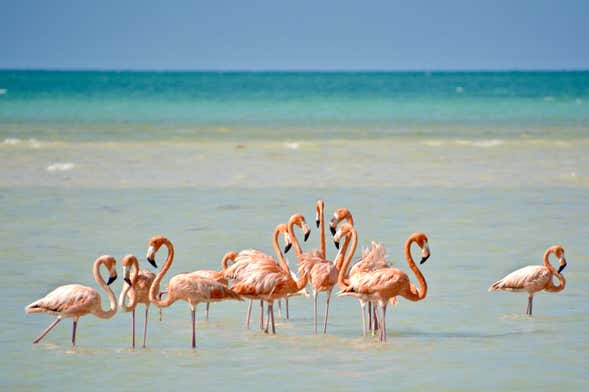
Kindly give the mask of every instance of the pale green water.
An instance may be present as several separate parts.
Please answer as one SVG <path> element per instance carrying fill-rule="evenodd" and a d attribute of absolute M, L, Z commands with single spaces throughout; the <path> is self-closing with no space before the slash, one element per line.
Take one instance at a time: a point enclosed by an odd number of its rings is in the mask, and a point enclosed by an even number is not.
<path fill-rule="evenodd" d="M 0 225 L 1 347 L 0 386 L 5 390 L 130 389 L 148 384 L 147 390 L 195 389 L 326 390 L 514 390 L 586 390 L 589 364 L 587 284 L 589 260 L 585 247 L 589 237 L 588 78 L 584 72 L 545 74 L 270 75 L 58 73 L 54 74 L 0 73 L 0 134 Z M 119 259 L 131 252 L 143 261 L 150 236 L 163 233 L 174 242 L 177 254 L 170 274 L 217 266 L 225 251 L 254 247 L 271 252 L 271 229 L 299 210 L 313 223 L 315 200 L 325 198 L 327 214 L 344 205 L 354 213 L 361 247 L 373 240 L 383 241 L 394 264 L 406 270 L 401 248 L 409 233 L 422 230 L 429 235 L 432 255 L 422 269 L 430 286 L 426 300 L 415 304 L 404 300 L 388 313 L 388 343 L 380 346 L 374 338 L 362 338 L 358 302 L 350 298 L 333 299 L 328 336 L 312 337 L 312 300 L 300 297 L 291 300 L 292 321 L 279 320 L 275 337 L 243 329 L 246 303 L 223 303 L 212 306 L 211 322 L 198 322 L 198 350 L 190 350 L 190 315 L 186 304 L 178 302 L 166 310 L 161 324 L 152 310 L 148 350 L 129 351 L 130 315 L 120 313 L 108 321 L 87 316 L 79 322 L 78 347 L 70 349 L 71 322 L 65 320 L 37 346 L 30 341 L 53 320 L 49 315 L 25 315 L 23 307 L 61 284 L 75 282 L 94 286 L 90 267 L 97 256 L 108 252 Z M 536 295 L 533 318 L 524 317 L 526 294 L 487 293 L 488 285 L 518 267 L 540 263 L 545 248 L 559 242 L 567 250 L 566 288 L 562 293 Z M 319 244 L 315 229 L 307 249 Z M 336 255 L 328 238 L 329 256 Z M 122 279 L 113 284 L 118 295 Z"/>

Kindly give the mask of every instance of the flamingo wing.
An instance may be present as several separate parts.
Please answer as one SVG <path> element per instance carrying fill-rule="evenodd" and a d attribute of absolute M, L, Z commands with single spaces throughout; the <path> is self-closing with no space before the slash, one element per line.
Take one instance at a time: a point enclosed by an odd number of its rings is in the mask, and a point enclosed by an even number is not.
<path fill-rule="evenodd" d="M 508 291 L 538 291 L 542 289 L 551 278 L 551 273 L 545 266 L 531 265 L 519 269 L 509 274 L 502 279 L 496 282 L 489 287 L 489 291 L 495 291 L 499 290 Z"/>
<path fill-rule="evenodd" d="M 100 296 L 93 288 L 76 284 L 71 284 L 58 287 L 44 297 L 27 306 L 24 310 L 28 313 L 47 312 L 45 313 L 64 315 L 66 316 L 72 314 L 79 315 L 89 313 L 93 306 L 100 303 Z"/>

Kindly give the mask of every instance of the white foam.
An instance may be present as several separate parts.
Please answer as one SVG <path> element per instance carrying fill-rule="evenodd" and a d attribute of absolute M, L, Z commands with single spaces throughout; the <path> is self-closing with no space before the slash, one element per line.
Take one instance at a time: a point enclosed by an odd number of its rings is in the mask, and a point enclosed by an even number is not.
<path fill-rule="evenodd" d="M 6 89 L 2 89 L 4 88 L 0 89 L 0 95 L 2 95 L 6 94 L 8 90 Z"/>
<path fill-rule="evenodd" d="M 50 165 L 45 169 L 50 172 L 65 171 L 69 171 L 75 168 L 76 164 L 69 162 L 65 162 L 67 163 L 54 163 Z"/>
<path fill-rule="evenodd" d="M 432 147 L 436 147 L 443 146 L 445 143 L 441 140 L 426 140 L 422 142 L 424 145 Z"/>
<path fill-rule="evenodd" d="M 464 92 L 464 88 L 461 86 L 457 86 L 455 90 L 457 91 L 455 92 L 460 94 Z"/>
<path fill-rule="evenodd" d="M 503 140 L 499 139 L 472 140 L 471 140 L 458 139 L 455 144 L 467 146 L 472 146 L 482 148 L 490 148 L 499 146 L 504 144 L 505 142 Z"/>
<path fill-rule="evenodd" d="M 21 143 L 21 140 L 17 138 L 6 138 L 3 143 L 9 145 L 17 145 L 17 144 Z"/>
<path fill-rule="evenodd" d="M 292 150 L 298 150 L 300 146 L 300 143 L 294 142 L 286 142 L 288 143 L 284 143 L 285 148 Z"/>

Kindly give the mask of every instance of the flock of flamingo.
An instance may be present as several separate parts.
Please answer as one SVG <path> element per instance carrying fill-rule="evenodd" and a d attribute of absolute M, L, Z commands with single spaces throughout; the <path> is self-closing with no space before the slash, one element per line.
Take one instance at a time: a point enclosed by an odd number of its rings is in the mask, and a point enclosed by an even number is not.
<path fill-rule="evenodd" d="M 302 214 L 293 214 L 286 224 L 277 225 L 273 233 L 273 244 L 277 259 L 258 250 L 250 249 L 225 254 L 221 262 L 222 270 L 200 270 L 171 277 L 166 290 L 160 290 L 160 283 L 173 264 L 174 248 L 170 240 L 162 236 L 154 236 L 149 243 L 146 260 L 157 269 L 156 254 L 163 245 L 167 248 L 167 259 L 157 275 L 147 270 L 140 270 L 137 258 L 131 254 L 123 258 L 124 285 L 118 301 L 109 285 L 117 278 L 115 257 L 104 255 L 95 260 L 93 271 L 95 280 L 106 292 L 110 305 L 109 310 L 103 310 L 99 293 L 93 288 L 77 284 L 63 285 L 26 307 L 26 313 L 50 313 L 58 316 L 32 343 L 38 343 L 64 318 L 73 318 L 72 345 L 75 346 L 77 323 L 80 317 L 89 314 L 105 319 L 113 317 L 119 308 L 132 314 L 132 347 L 135 347 L 135 310 L 138 303 L 145 304 L 145 316 L 142 347 L 146 347 L 148 313 L 151 302 L 161 309 L 181 300 L 188 302 L 192 319 L 192 348 L 196 348 L 196 308 L 199 303 L 206 303 L 205 318 L 209 317 L 209 303 L 227 300 L 249 300 L 245 325 L 249 329 L 253 300 L 260 300 L 260 330 L 275 333 L 273 302 L 285 299 L 288 319 L 288 297 L 305 292 L 307 284 L 311 286 L 314 303 L 314 334 L 317 334 L 317 299 L 320 292 L 326 292 L 326 302 L 323 333 L 327 332 L 330 297 L 335 284 L 339 286 L 338 296 L 350 296 L 358 298 L 361 308 L 363 334 L 378 334 L 380 342 L 386 342 L 386 311 L 388 303 L 396 304 L 398 295 L 413 302 L 423 300 L 427 293 L 427 282 L 412 257 L 411 248 L 414 243 L 421 249 L 421 265 L 430 257 L 428 238 L 424 233 L 413 233 L 405 242 L 404 252 L 409 267 L 417 278 L 419 289 L 411 283 L 408 275 L 400 269 L 394 268 L 387 262 L 384 245 L 372 242 L 348 272 L 348 269 L 357 247 L 357 235 L 351 213 L 345 207 L 336 210 L 329 224 L 338 253 L 334 261 L 328 260 L 326 254 L 324 216 L 324 201 L 318 200 L 316 204 L 316 221 L 320 237 L 320 248 L 308 253 L 303 252 L 294 230 L 296 226 L 302 229 L 305 242 L 311 231 Z M 547 249 L 544 255 L 544 266 L 528 266 L 517 270 L 490 286 L 489 291 L 503 290 L 528 293 L 527 315 L 532 315 L 533 293 L 543 290 L 557 293 L 565 288 L 565 279 L 561 273 L 566 265 L 563 247 L 556 245 Z M 279 243 L 280 234 L 285 244 L 284 254 L 293 248 L 298 258 L 298 276 L 290 270 Z M 552 253 L 559 259 L 559 267 L 556 271 L 548 260 Z M 102 278 L 100 269 L 103 265 L 109 272 L 108 283 Z M 267 318 L 264 326 L 264 303 L 267 303 Z M 553 284 L 553 275 L 559 279 L 559 286 Z"/>

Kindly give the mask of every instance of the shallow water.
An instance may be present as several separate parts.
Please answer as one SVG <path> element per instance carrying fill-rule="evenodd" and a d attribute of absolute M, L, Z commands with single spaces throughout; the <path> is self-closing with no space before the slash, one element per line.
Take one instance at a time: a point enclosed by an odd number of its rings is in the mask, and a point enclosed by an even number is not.
<path fill-rule="evenodd" d="M 494 126 L 491 103 L 481 121 L 465 119 L 473 97 L 448 103 L 445 109 L 458 112 L 449 122 L 419 122 L 414 112 L 404 135 L 392 122 L 381 135 L 374 124 L 388 121 L 383 112 L 360 111 L 366 122 L 347 127 L 340 111 L 325 129 L 320 121 L 295 120 L 295 125 L 261 127 L 258 123 L 283 123 L 282 108 L 270 105 L 268 115 L 251 113 L 232 131 L 201 137 L 192 132 L 202 125 L 182 107 L 166 102 L 191 118 L 185 135 L 177 123 L 148 117 L 153 133 L 132 123 L 147 103 L 124 91 L 108 92 L 119 105 L 129 98 L 131 132 L 105 114 L 109 106 L 98 100 L 81 122 L 72 116 L 65 101 L 75 94 L 83 102 L 87 93 L 57 91 L 55 106 L 37 118 L 27 117 L 39 108 L 36 93 L 23 94 L 9 111 L 0 100 L 0 215 L 2 311 L 0 385 L 7 390 L 60 390 L 96 385 L 124 391 L 145 383 L 149 389 L 198 388 L 280 390 L 322 389 L 425 390 L 586 390 L 589 349 L 586 337 L 589 310 L 585 291 L 589 261 L 584 245 L 589 235 L 589 164 L 586 152 L 589 144 L 583 100 L 538 123 L 531 116 L 554 101 L 540 99 L 540 106 L 520 107 L 525 97 L 543 97 L 547 89 L 557 89 L 554 100 L 586 95 L 583 73 L 571 82 L 541 80 L 511 91 L 519 118 Z M 325 198 L 327 215 L 345 205 L 354 213 L 361 247 L 373 240 L 383 241 L 395 266 L 408 270 L 401 247 L 409 234 L 421 230 L 429 235 L 432 257 L 421 267 L 429 286 L 428 297 L 418 304 L 402 300 L 387 312 L 388 342 L 383 346 L 371 337 L 362 338 L 358 301 L 351 298 L 333 298 L 327 336 L 312 337 L 312 300 L 294 297 L 290 306 L 292 321 L 278 320 L 276 337 L 256 331 L 257 306 L 250 332 L 243 329 L 246 304 L 235 302 L 211 305 L 211 321 L 203 321 L 204 306 L 198 307 L 198 350 L 191 351 L 189 307 L 180 302 L 165 310 L 162 323 L 152 308 L 147 349 L 130 350 L 130 314 L 119 313 L 108 321 L 86 316 L 78 324 L 78 348 L 70 348 L 71 321 L 64 320 L 37 346 L 29 342 L 52 321 L 51 315 L 25 315 L 23 308 L 60 284 L 75 282 L 96 287 L 91 274 L 92 261 L 106 252 L 120 260 L 128 252 L 138 255 L 142 265 L 150 236 L 163 233 L 174 242 L 177 256 L 169 274 L 217 267 L 225 251 L 256 247 L 271 253 L 272 228 L 299 210 L 312 225 L 316 198 Z M 558 294 L 542 293 L 535 297 L 533 317 L 525 317 L 526 294 L 486 292 L 489 285 L 512 270 L 530 264 L 540 264 L 545 248 L 558 242 L 567 250 L 566 289 Z M 430 94 L 441 102 L 445 96 L 438 91 L 458 82 L 445 79 L 436 89 L 402 94 L 418 103 Z M 493 92 L 503 83 L 483 78 L 464 83 L 464 75 L 453 75 L 464 84 L 464 95 L 478 84 Z M 365 82 L 354 79 L 359 97 L 374 100 L 362 83 L 374 87 L 374 78 Z M 232 106 L 213 114 L 230 120 Z M 315 228 L 306 250 L 319 245 Z M 393 94 L 386 79 L 380 96 Z M 141 335 L 143 309 L 139 308 L 137 332 Z M 334 94 L 354 98 L 353 89 L 343 94 L 336 86 Z M 240 105 L 252 96 L 246 85 Z M 177 97 L 181 102 L 191 101 L 182 90 Z M 335 250 L 328 238 L 328 255 L 334 258 Z M 303 109 L 313 112 L 318 108 L 307 102 Z M 120 277 L 113 285 L 118 295 L 122 282 Z M 7 97 L 16 89 L 12 84 L 3 97 Z M 392 85 L 404 85 L 410 75 Z M 57 111 L 61 124 L 51 120 Z M 320 296 L 320 319 L 324 301 Z"/>

